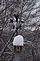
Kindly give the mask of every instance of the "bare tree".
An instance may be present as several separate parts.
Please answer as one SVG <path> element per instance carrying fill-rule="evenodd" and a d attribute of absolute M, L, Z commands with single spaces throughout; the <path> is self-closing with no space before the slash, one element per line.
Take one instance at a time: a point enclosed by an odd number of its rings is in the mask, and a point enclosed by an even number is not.
<path fill-rule="evenodd" d="M 27 27 L 27 26 L 31 26 L 31 28 L 33 31 L 34 29 L 32 29 L 35 26 L 37 27 L 38 26 L 39 27 L 40 25 L 37 24 L 40 16 L 40 14 L 38 15 L 37 13 L 40 11 L 40 6 L 38 6 L 36 7 L 37 4 L 35 0 L 5 0 L 5 1 L 3 0 L 5 4 L 4 5 L 2 5 L 2 8 L 0 12 L 0 19 L 2 21 L 2 27 L 4 25 L 4 27 L 7 26 L 7 25 L 9 22 L 8 22 L 8 18 L 10 20 L 10 16 L 12 19 L 13 20 L 13 17 L 15 13 L 15 15 L 17 15 L 17 16 L 19 15 L 19 17 L 17 18 L 17 21 L 16 21 L 18 25 L 18 18 L 20 19 L 20 23 L 19 24 L 21 23 L 22 26 L 22 22 L 24 25 L 23 25 L 24 27 L 23 27 L 24 30 L 25 26 Z M 5 53 L 11 54 L 11 52 L 4 52 L 8 44 L 9 45 L 9 44 L 11 45 L 9 42 L 10 42 L 10 41 L 12 38 L 14 36 L 15 32 L 17 32 L 18 29 L 18 26 L 17 28 L 16 31 L 12 34 L 12 36 L 10 37 L 9 41 L 5 44 L 5 46 L 2 51 L 0 56 L 2 56 L 3 53 L 5 54 Z M 9 46 L 8 46 L 8 48 L 13 52 L 13 50 L 11 50 L 11 48 L 9 48 Z M 35 40 L 35 37 L 33 35 L 34 38 L 33 41 Z M 35 30 L 37 29 L 35 28 Z M 36 19 L 36 22 L 35 22 Z M 25 23 L 26 23 L 26 26 Z M 17 15 L 17 14 L 19 14 Z M 5 19 L 7 19 L 5 20 Z M 22 21 L 22 20 L 24 20 Z M 34 46 L 34 47 L 36 47 Z M 37 53 L 39 53 L 37 52 Z M 37 18 L 38 17 L 38 18 Z M 37 20 L 38 19 L 38 20 Z M 33 22 L 34 21 L 34 22 Z M 36 34 L 37 35 L 37 34 Z M 37 45 L 36 45 L 37 46 Z M 37 50 L 37 49 L 36 49 Z M 32 52 L 33 52 L 33 51 Z"/>

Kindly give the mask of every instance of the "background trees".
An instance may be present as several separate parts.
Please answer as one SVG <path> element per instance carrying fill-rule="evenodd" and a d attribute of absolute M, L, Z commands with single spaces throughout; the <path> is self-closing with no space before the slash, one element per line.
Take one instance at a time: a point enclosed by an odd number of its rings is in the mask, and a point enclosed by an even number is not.
<path fill-rule="evenodd" d="M 13 20 L 13 15 L 15 14 L 19 14 L 20 19 L 24 21 L 24 25 L 25 25 L 24 29 L 28 29 L 32 31 L 33 31 L 34 28 L 34 30 L 40 28 L 40 24 L 39 26 L 40 22 L 39 19 L 40 21 L 40 14 L 38 14 L 40 10 L 40 6 L 39 8 L 40 5 L 38 1 L 38 4 L 36 0 L 35 1 L 33 0 L 28 1 L 30 0 L 26 1 L 28 0 L 18 0 L 12 1 L 14 0 L 7 0 L 9 1 L 5 0 L 2 0 L 1 3 L 0 8 L 1 6 L 0 13 L 0 21 L 3 27 L 4 24 L 5 24 L 6 27 L 9 21 L 8 21 L 11 17 Z M 3 21 L 4 23 L 2 23 Z"/>
<path fill-rule="evenodd" d="M 14 23 L 16 22 L 14 21 L 14 14 L 15 14 L 19 16 L 19 19 L 21 21 L 21 26 L 22 28 L 18 30 L 18 34 L 20 34 L 24 36 L 24 39 L 25 39 L 25 44 L 27 41 L 31 41 L 33 43 L 33 45 L 36 51 L 36 55 L 39 55 L 40 52 L 40 2 L 36 0 L 0 0 L 0 26 L 2 26 L 3 27 L 3 29 L 5 31 L 5 29 L 8 29 L 6 31 L 9 30 L 9 33 L 10 33 L 10 29 L 12 30 L 11 26 L 13 26 Z M 11 44 L 10 44 L 11 42 L 9 44 L 8 46 L 10 50 L 13 49 L 13 46 L 11 47 Z M 10 24 L 10 17 L 14 22 Z M 25 46 L 25 49 L 26 49 L 26 47 L 27 45 Z M 30 45 L 30 43 L 28 45 Z M 11 32 L 13 32 L 11 31 Z M 25 51 L 27 51 L 25 50 Z M 18 24 L 18 23 L 17 23 Z M 19 25 L 18 25 L 19 26 Z M 8 48 L 7 48 L 8 49 Z M 29 49 L 29 48 L 28 48 Z M 12 50 L 13 51 L 13 50 Z M 4 52 L 5 53 L 5 52 Z M 23 52 L 24 53 L 24 52 Z M 26 54 L 26 53 L 25 53 Z M 5 54 L 4 54 L 5 55 Z"/>

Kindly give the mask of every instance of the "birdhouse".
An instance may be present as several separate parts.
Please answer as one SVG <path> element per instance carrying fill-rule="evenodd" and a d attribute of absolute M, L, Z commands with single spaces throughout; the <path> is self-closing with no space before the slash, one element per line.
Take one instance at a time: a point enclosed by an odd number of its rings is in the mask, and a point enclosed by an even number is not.
<path fill-rule="evenodd" d="M 21 52 L 22 50 L 23 45 L 24 41 L 24 40 L 23 36 L 19 35 L 15 37 L 14 36 L 13 44 L 14 48 L 14 52 Z"/>

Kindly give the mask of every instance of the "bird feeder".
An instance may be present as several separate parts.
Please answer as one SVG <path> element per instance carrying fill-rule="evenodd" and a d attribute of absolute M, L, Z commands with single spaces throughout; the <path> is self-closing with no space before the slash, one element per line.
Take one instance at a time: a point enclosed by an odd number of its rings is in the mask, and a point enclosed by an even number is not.
<path fill-rule="evenodd" d="M 24 41 L 23 36 L 19 35 L 15 37 L 14 36 L 13 44 L 14 48 L 14 52 L 21 52 L 22 50 L 23 45 Z"/>

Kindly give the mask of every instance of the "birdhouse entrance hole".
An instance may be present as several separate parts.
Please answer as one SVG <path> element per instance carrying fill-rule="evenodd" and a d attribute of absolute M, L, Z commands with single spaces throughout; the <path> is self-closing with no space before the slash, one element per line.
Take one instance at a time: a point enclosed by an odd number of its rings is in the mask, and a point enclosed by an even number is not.
<path fill-rule="evenodd" d="M 20 52 L 20 47 L 18 47 L 20 46 L 16 47 L 16 51 L 19 52 Z"/>

